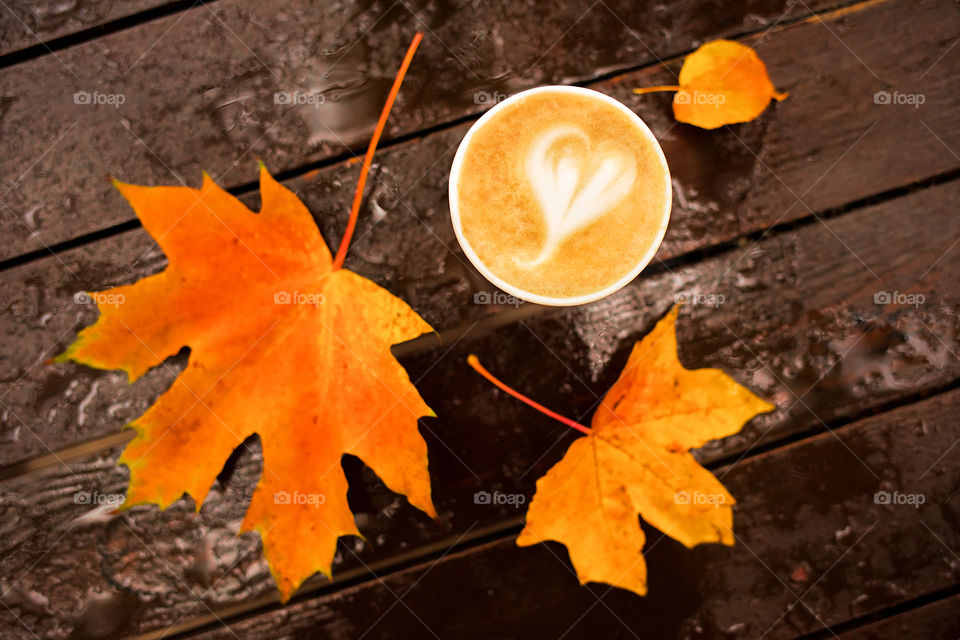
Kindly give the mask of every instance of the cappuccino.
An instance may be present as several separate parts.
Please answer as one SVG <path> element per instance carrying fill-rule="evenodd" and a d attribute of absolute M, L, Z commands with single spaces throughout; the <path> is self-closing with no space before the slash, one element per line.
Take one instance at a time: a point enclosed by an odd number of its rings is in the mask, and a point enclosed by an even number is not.
<path fill-rule="evenodd" d="M 519 93 L 494 107 L 473 125 L 459 147 L 450 176 L 450 213 L 459 241 L 470 260 L 492 283 L 522 299 L 545 304 L 566 305 L 588 302 L 612 293 L 634 278 L 651 259 L 665 233 L 671 204 L 670 176 L 663 153 L 648 127 L 626 106 L 596 91 L 573 87 L 544 87 Z"/>

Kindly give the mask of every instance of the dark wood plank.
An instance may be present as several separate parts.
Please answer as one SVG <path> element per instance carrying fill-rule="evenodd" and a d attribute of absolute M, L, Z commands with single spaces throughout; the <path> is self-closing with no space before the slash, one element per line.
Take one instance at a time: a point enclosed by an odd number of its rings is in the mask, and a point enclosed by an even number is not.
<path fill-rule="evenodd" d="M 63 2 L 56 0 L 12 0 L 4 2 L 0 12 L 0 55 L 6 55 L 36 45 L 43 45 L 53 40 L 138 14 L 144 11 L 172 3 L 175 0 L 92 0 Z"/>
<path fill-rule="evenodd" d="M 865 626 L 840 635 L 843 640 L 899 640 L 906 637 L 948 640 L 957 640 L 960 636 L 960 596 L 952 596 L 938 601 Z"/>
<path fill-rule="evenodd" d="M 951 141 L 957 117 L 956 94 L 940 83 L 960 73 L 960 56 L 950 54 L 930 69 L 926 52 L 937 50 L 945 29 L 952 29 L 956 9 L 948 2 L 929 0 L 921 3 L 888 2 L 842 16 L 827 26 L 809 23 L 773 32 L 759 43 L 772 68 L 797 64 L 796 50 L 811 51 L 803 60 L 815 70 L 796 69 L 800 90 L 754 123 L 711 133 L 672 123 L 667 98 L 630 95 L 630 87 L 668 82 L 670 72 L 659 70 L 612 80 L 598 87 L 638 108 L 662 138 L 678 183 L 673 219 L 658 259 L 667 259 L 807 214 L 805 205 L 782 206 L 791 189 L 819 213 L 934 174 L 951 166 L 956 159 L 922 137 L 929 126 Z M 138 415 L 169 383 L 177 367 L 157 370 L 131 390 L 120 374 L 41 364 L 71 342 L 74 330 L 95 320 L 95 310 L 73 304 L 73 294 L 130 282 L 163 268 L 163 257 L 141 229 L 0 273 L 0 288 L 7 312 L 0 317 L 0 398 L 6 410 L 0 414 L 0 462 L 11 462 L 111 432 Z M 445 180 L 454 149 L 467 125 L 400 145 L 381 154 L 347 265 L 404 298 L 438 329 L 463 325 L 513 307 L 472 304 L 476 292 L 493 290 L 465 261 L 448 222 Z M 304 199 L 331 245 L 339 240 L 357 166 L 340 164 L 286 183 Z M 927 72 L 929 102 L 920 109 L 874 104 L 861 63 L 843 46 L 847 41 L 862 47 L 886 32 L 892 57 L 879 66 L 894 83 Z M 626 332 L 621 302 L 591 305 L 593 326 L 612 323 L 615 332 Z M 821 115 L 848 112 L 852 105 L 868 110 L 874 120 Z M 922 209 L 896 223 L 911 228 L 928 213 Z M 907 39 L 898 36 L 904 24 L 921 24 L 924 29 Z M 761 255 L 737 262 L 740 268 L 763 269 Z M 740 285 L 749 290 L 753 273 L 737 271 Z M 843 250 L 829 231 L 823 246 Z M 840 188 L 821 191 L 836 180 L 846 184 L 846 197 Z M 641 291 L 655 297 L 661 278 Z M 110 207 L 130 213 L 117 195 Z M 591 375 L 596 376 L 603 363 L 590 361 Z M 868 128 L 873 127 L 851 151 L 850 145 Z M 843 44 L 832 34 L 843 27 Z M 770 178 L 773 170 L 785 183 Z M 527 305 L 519 313 L 536 312 Z M 256 206 L 255 194 L 245 199 Z M 859 153 L 866 144 L 872 153 Z"/>
<path fill-rule="evenodd" d="M 825 0 L 797 3 L 780 0 L 756 0 L 708 8 L 694 0 L 680 0 L 669 5 L 625 0 L 532 3 L 494 2 L 472 3 L 389 2 L 314 3 L 307 0 L 255 1 L 227 0 L 189 10 L 0 71 L 5 93 L 0 142 L 0 171 L 9 177 L 0 206 L 1 258 L 9 258 L 131 219 L 102 177 L 110 173 L 129 182 L 160 184 L 198 181 L 202 168 L 230 187 L 251 181 L 259 157 L 277 172 L 339 154 L 367 140 L 403 52 L 417 28 L 427 34 L 390 120 L 388 139 L 483 111 L 492 98 L 541 84 L 586 80 L 608 71 L 652 63 L 687 50 L 703 40 L 756 30 L 837 3 Z M 276 105 L 275 95 L 283 91 L 319 97 L 310 104 Z M 104 95 L 105 104 L 75 104 L 75 92 Z"/>
<path fill-rule="evenodd" d="M 576 434 L 502 395 L 464 365 L 466 353 L 477 352 L 490 368 L 542 401 L 574 418 L 588 419 L 596 400 L 621 370 L 632 342 L 645 333 L 681 290 L 725 297 L 718 308 L 691 303 L 680 313 L 681 359 L 687 367 L 719 366 L 781 407 L 776 413 L 753 421 L 743 432 L 700 451 L 703 460 L 719 460 L 797 432 L 824 429 L 821 419 L 834 423 L 953 384 L 960 375 L 958 297 L 954 276 L 960 266 L 960 252 L 948 252 L 960 229 L 952 204 L 960 195 L 960 180 L 828 220 L 830 229 L 817 222 L 683 268 L 642 279 L 601 305 L 537 316 L 492 330 L 471 332 L 460 340 L 401 358 L 440 419 L 424 421 L 421 430 L 428 443 L 434 495 L 441 519 L 434 524 L 384 489 L 370 471 L 352 459 L 344 465 L 351 484 L 351 504 L 371 545 L 356 546 L 359 559 L 346 550 L 336 565 L 337 576 L 416 550 L 516 523 L 520 510 L 473 504 L 478 489 L 532 495 L 536 479 L 557 461 Z M 125 629 L 144 631 L 201 613 L 191 593 L 202 593 L 209 606 L 234 606 L 276 593 L 253 537 L 232 537 L 260 471 L 256 455 L 241 458 L 230 481 L 216 488 L 198 516 L 186 500 L 164 513 L 144 507 L 119 518 L 90 518 L 65 535 L 60 523 L 72 523 L 90 507 L 72 503 L 75 490 L 112 494 L 123 491 L 125 472 L 114 467 L 116 450 L 15 478 L 0 485 L 5 504 L 31 520 L 14 528 L 18 535 L 2 555 L 12 576 L 34 564 L 21 583 L 40 594 L 59 599 L 51 617 L 62 624 L 67 607 L 90 599 L 63 584 L 85 583 L 95 549 L 114 598 L 133 592 L 139 599 L 134 619 L 118 622 Z M 927 296 L 922 306 L 874 305 L 874 292 L 883 289 Z M 925 214 L 914 235 L 889 243 L 876 230 L 904 228 L 919 210 Z M 136 386 L 109 399 L 121 403 L 140 397 Z M 875 283 L 860 259 L 881 277 Z M 67 368 L 62 375 L 72 381 L 78 373 Z M 36 628 L 54 623 L 42 617 Z M 856 255 L 837 242 L 836 233 Z"/>
<path fill-rule="evenodd" d="M 793 638 L 875 612 L 955 584 L 960 531 L 955 525 L 960 512 L 956 488 L 960 478 L 960 427 L 954 417 L 960 408 L 960 391 L 953 392 L 842 428 L 717 471 L 739 503 L 735 508 L 736 546 L 702 545 L 691 550 L 648 528 L 649 593 L 646 597 L 596 584 L 579 586 L 563 546 L 553 542 L 528 548 L 516 548 L 512 538 L 458 553 L 342 591 L 235 622 L 199 637 L 212 638 L 350 637 L 529 638 Z M 925 626 L 908 626 L 910 637 L 951 638 L 956 635 L 924 635 L 921 630 L 956 629 L 956 601 L 945 610 L 954 620 L 932 620 Z M 924 497 L 920 507 L 878 503 L 877 492 Z M 905 635 L 858 635 L 851 637 L 905 637 Z"/>

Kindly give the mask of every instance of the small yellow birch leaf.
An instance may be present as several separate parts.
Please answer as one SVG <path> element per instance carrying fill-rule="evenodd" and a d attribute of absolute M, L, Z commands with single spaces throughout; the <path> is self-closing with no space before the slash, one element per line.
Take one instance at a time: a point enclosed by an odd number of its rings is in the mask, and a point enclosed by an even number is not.
<path fill-rule="evenodd" d="M 764 111 L 772 98 L 778 101 L 785 99 L 789 94 L 776 91 L 767 73 L 766 66 L 753 49 L 737 42 L 726 40 L 716 40 L 703 45 L 686 58 L 679 74 L 679 86 L 634 89 L 636 93 L 641 94 L 653 91 L 675 90 L 673 105 L 674 116 L 679 121 L 707 129 L 714 129 L 724 125 L 752 121 Z"/>

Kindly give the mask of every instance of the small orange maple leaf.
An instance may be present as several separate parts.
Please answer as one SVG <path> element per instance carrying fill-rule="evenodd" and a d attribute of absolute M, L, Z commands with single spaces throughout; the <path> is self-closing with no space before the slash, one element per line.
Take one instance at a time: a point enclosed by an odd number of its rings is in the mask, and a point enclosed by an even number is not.
<path fill-rule="evenodd" d="M 686 370 L 678 361 L 675 328 L 678 307 L 674 307 L 642 341 L 637 342 L 619 379 L 608 392 L 594 416 L 590 429 L 561 417 L 563 421 L 589 434 L 573 443 L 561 460 L 537 482 L 537 489 L 527 513 L 526 525 L 516 541 L 522 547 L 553 539 L 566 545 L 580 582 L 601 582 L 646 594 L 646 565 L 642 554 L 645 538 L 637 520 L 638 516 L 688 547 L 708 542 L 733 545 L 733 497 L 711 473 L 699 465 L 689 450 L 738 432 L 749 418 L 776 408 L 755 395 L 718 369 Z M 528 401 L 495 379 L 471 356 L 470 364 L 500 387 Z"/>
<path fill-rule="evenodd" d="M 780 101 L 788 97 L 788 93 L 780 93 L 776 91 L 767 73 L 766 67 L 753 49 L 737 42 L 726 40 L 716 40 L 703 45 L 686 58 L 679 74 L 679 85 L 636 88 L 633 93 L 642 94 L 660 91 L 675 91 L 672 107 L 676 120 L 706 129 L 713 129 L 724 125 L 751 121 L 760 115 L 766 108 L 771 99 Z"/>
<path fill-rule="evenodd" d="M 373 282 L 340 267 L 354 226 L 369 162 L 404 73 L 420 38 L 418 34 L 409 50 L 367 152 L 348 227 L 336 258 L 332 257 L 305 205 L 260 166 L 261 211 L 255 214 L 205 175 L 201 188 L 147 187 L 114 182 L 170 261 L 163 272 L 92 297 L 121 303 L 100 306 L 100 316 L 57 361 L 71 360 L 97 368 L 125 370 L 131 382 L 187 345 L 192 350 L 185 370 L 147 412 L 130 425 L 137 433 L 119 459 L 131 471 L 125 506 L 153 502 L 164 508 L 187 492 L 199 508 L 231 452 L 253 433 L 259 434 L 263 449 L 263 472 L 240 530 L 257 530 L 283 601 L 313 572 L 329 575 L 339 535 L 360 535 L 347 501 L 347 482 L 340 463 L 343 454 L 354 454 L 371 467 L 391 490 L 406 495 L 411 504 L 434 518 L 426 444 L 418 431 L 418 417 L 434 416 L 390 351 L 391 346 L 433 331 L 407 304 Z"/>

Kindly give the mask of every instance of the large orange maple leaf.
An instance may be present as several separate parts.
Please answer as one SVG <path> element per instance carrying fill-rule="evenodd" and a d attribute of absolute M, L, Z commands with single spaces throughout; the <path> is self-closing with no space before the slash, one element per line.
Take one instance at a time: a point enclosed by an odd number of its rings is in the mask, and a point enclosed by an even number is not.
<path fill-rule="evenodd" d="M 391 346 L 433 330 L 407 304 L 372 282 L 345 269 L 332 269 L 332 257 L 305 205 L 261 168 L 262 209 L 257 215 L 205 176 L 201 189 L 116 184 L 170 260 L 164 272 L 91 296 L 120 304 L 100 304 L 100 316 L 61 357 L 99 368 L 126 370 L 131 382 L 187 345 L 191 350 L 187 367 L 154 405 L 131 425 L 138 432 L 119 460 L 131 469 L 126 504 L 155 503 L 164 508 L 188 492 L 199 507 L 231 452 L 254 432 L 260 435 L 265 468 L 241 529 L 259 531 L 272 572 L 285 600 L 307 576 L 319 570 L 328 575 L 339 535 L 360 535 L 347 502 L 347 483 L 340 463 L 343 453 L 355 455 L 369 465 L 392 490 L 406 495 L 411 504 L 434 517 L 425 443 L 417 429 L 419 416 L 434 416 L 389 350 Z"/>

